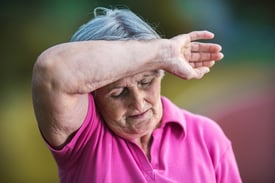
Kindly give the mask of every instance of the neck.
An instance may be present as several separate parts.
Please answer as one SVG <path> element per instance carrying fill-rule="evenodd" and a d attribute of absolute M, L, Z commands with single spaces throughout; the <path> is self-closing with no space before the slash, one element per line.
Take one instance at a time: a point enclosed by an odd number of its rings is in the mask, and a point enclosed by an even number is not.
<path fill-rule="evenodd" d="M 150 155 L 150 151 L 152 142 L 152 138 L 151 134 L 147 135 L 146 135 L 140 138 L 135 140 L 135 142 L 143 151 L 149 160 L 151 159 Z"/>

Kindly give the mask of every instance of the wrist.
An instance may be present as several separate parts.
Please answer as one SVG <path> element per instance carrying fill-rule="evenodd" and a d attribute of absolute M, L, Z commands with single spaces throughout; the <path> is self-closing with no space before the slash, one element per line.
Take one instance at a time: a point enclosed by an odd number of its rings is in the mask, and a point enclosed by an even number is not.
<path fill-rule="evenodd" d="M 159 49 L 159 54 L 158 56 L 161 63 L 161 69 L 165 70 L 169 72 L 171 71 L 174 66 L 173 60 L 174 60 L 176 54 L 174 42 L 169 39 L 161 39 L 161 41 Z"/>

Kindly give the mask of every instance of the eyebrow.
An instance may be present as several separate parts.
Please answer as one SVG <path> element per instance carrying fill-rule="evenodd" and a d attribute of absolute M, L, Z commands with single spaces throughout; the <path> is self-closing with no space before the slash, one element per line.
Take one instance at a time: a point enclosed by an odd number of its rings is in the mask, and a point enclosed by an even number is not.
<path fill-rule="evenodd" d="M 157 70 L 152 70 L 154 71 L 149 71 L 144 74 L 143 77 L 157 76 L 159 75 L 159 71 Z"/>
<path fill-rule="evenodd" d="M 143 74 L 141 78 L 141 80 L 147 77 L 152 77 L 150 76 L 154 77 L 158 75 L 160 73 L 156 70 L 152 71 L 149 71 Z M 114 89 L 124 88 L 125 86 L 116 85 L 116 82 L 120 82 L 118 81 L 111 83 L 107 88 L 109 92 Z"/>

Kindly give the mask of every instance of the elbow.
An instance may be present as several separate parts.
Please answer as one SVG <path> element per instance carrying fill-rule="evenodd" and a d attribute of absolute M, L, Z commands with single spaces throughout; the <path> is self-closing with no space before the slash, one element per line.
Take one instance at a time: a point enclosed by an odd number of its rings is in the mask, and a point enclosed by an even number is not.
<path fill-rule="evenodd" d="M 45 84 L 49 84 L 53 82 L 53 75 L 56 71 L 55 70 L 54 62 L 55 62 L 53 57 L 51 57 L 49 52 L 45 51 L 40 55 L 39 55 L 33 66 L 32 75 L 32 85 L 33 89 L 37 87 L 46 86 Z"/>
<path fill-rule="evenodd" d="M 53 58 L 50 57 L 48 51 L 45 51 L 41 53 L 38 57 L 33 66 L 33 73 L 36 77 L 37 74 L 41 74 L 46 72 L 50 70 L 51 70 L 53 64 L 52 62 Z"/>

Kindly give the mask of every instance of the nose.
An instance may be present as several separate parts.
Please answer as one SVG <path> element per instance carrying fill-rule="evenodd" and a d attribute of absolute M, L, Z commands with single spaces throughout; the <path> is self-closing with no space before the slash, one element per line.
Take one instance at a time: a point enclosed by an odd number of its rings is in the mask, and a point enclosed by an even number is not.
<path fill-rule="evenodd" d="M 144 97 L 144 93 L 142 91 L 136 90 L 132 92 L 132 95 L 130 103 L 130 107 L 135 110 L 139 112 L 143 112 L 145 103 Z"/>

